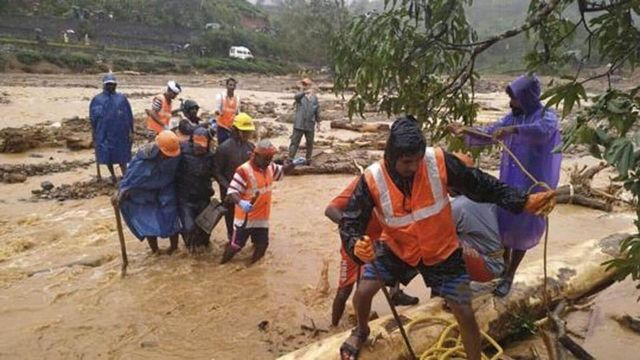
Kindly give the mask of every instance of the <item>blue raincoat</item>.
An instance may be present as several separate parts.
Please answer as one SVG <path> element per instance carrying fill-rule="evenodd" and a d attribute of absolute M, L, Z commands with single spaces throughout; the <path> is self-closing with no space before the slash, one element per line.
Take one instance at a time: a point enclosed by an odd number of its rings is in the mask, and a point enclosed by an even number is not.
<path fill-rule="evenodd" d="M 161 156 L 159 148 L 154 144 L 148 144 L 137 152 L 122 180 L 120 186 L 120 192 L 126 192 L 127 194 L 120 203 L 120 208 L 126 223 L 134 235 L 141 240 L 148 236 L 155 236 L 165 238 L 177 234 L 180 230 L 180 224 L 178 219 L 175 183 L 174 179 L 180 160 L 180 156 L 172 158 L 165 158 Z"/>
<path fill-rule="evenodd" d="M 505 144 L 516 156 L 530 173 L 538 180 L 547 183 L 553 190 L 557 187 L 560 175 L 562 154 L 553 152 L 554 148 L 561 142 L 561 137 L 558 127 L 558 120 L 554 111 L 549 109 L 545 110 L 540 100 L 540 84 L 537 78 L 523 75 L 514 80 L 508 87 L 521 105 L 523 111 L 523 115 L 515 115 L 511 112 L 497 122 L 487 127 L 478 129 L 492 135 L 499 127 L 515 126 L 518 130 L 504 139 Z M 538 244 L 545 228 L 543 217 L 523 213 L 518 215 L 514 214 L 502 209 L 498 209 L 498 220 L 500 233 L 503 244 L 507 247 L 519 250 L 529 250 Z M 504 150 L 501 157 L 500 180 L 511 186 L 528 191 L 533 183 L 521 170 L 509 155 Z M 475 135 L 467 135 L 466 140 L 468 146 L 481 146 L 491 144 L 493 140 Z M 542 187 L 536 187 L 533 192 L 543 191 Z"/>
<path fill-rule="evenodd" d="M 119 93 L 110 93 L 105 91 L 95 96 L 90 103 L 90 117 L 92 128 L 94 132 L 94 143 L 97 161 L 101 164 L 127 164 L 131 159 L 131 147 L 132 145 L 130 137 L 133 131 L 133 114 L 129 103 L 126 97 Z"/>

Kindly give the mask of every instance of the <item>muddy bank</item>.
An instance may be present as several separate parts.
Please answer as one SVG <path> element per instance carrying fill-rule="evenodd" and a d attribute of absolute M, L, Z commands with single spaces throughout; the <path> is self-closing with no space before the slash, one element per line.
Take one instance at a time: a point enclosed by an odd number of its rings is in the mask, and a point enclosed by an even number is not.
<path fill-rule="evenodd" d="M 114 194 L 117 188 L 110 182 L 104 179 L 100 180 L 94 178 L 93 180 L 75 182 L 71 184 L 63 184 L 59 186 L 48 185 L 46 182 L 41 185 L 41 188 L 32 190 L 33 198 L 31 199 L 54 200 L 63 201 L 68 200 L 91 199 L 100 196 L 110 196 Z"/>
<path fill-rule="evenodd" d="M 93 160 L 79 160 L 69 161 L 63 160 L 62 162 L 35 164 L 0 164 L 0 181 L 8 183 L 22 182 L 26 181 L 27 177 L 44 175 L 52 173 L 67 172 L 79 168 L 86 168 L 96 162 Z"/>

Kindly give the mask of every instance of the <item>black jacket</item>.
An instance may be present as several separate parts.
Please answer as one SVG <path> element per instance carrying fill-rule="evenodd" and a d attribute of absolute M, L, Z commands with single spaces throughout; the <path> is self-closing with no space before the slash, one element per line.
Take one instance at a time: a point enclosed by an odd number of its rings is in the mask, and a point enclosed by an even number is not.
<path fill-rule="evenodd" d="M 492 176 L 476 168 L 469 168 L 455 156 L 445 152 L 445 159 L 448 187 L 455 191 L 464 195 L 476 202 L 493 203 L 514 213 L 521 213 L 528 198 L 526 193 L 518 189 L 510 187 Z M 361 176 L 344 212 L 340 226 L 340 233 L 343 245 L 355 262 L 362 263 L 353 253 L 355 242 L 363 236 L 375 205 L 374 201 L 363 176 Z M 397 187 L 402 189 L 401 180 L 395 171 L 390 171 L 390 175 Z"/>
<path fill-rule="evenodd" d="M 176 176 L 176 187 L 178 203 L 208 203 L 210 198 L 214 193 L 212 185 L 215 169 L 215 157 L 214 153 L 210 151 L 203 155 L 198 156 L 194 154 L 193 145 L 191 142 L 181 143 L 181 157 Z"/>

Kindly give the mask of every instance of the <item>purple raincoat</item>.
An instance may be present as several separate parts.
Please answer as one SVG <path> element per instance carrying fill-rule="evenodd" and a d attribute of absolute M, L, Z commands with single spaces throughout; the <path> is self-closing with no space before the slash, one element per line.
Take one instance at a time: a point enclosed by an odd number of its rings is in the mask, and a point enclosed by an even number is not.
<path fill-rule="evenodd" d="M 562 155 L 558 153 L 552 153 L 553 149 L 560 143 L 561 137 L 558 127 L 558 120 L 554 111 L 549 109 L 545 110 L 540 100 L 540 84 L 537 78 L 523 75 L 514 80 L 509 87 L 521 106 L 525 114 L 519 115 L 508 114 L 497 122 L 487 127 L 478 129 L 491 134 L 500 127 L 515 126 L 518 130 L 504 139 L 505 144 L 516 156 L 533 176 L 540 181 L 544 182 L 554 189 L 558 186 Z M 499 208 L 498 215 L 499 229 L 503 244 L 507 247 L 518 250 L 529 250 L 538 244 L 544 232 L 544 221 L 543 217 L 528 214 L 514 214 Z M 501 157 L 500 180 L 511 186 L 528 191 L 533 183 L 521 170 L 509 155 L 504 150 Z M 465 140 L 468 146 L 480 146 L 492 144 L 492 140 L 475 135 L 467 135 Z M 536 187 L 533 192 L 543 191 L 542 187 Z"/>

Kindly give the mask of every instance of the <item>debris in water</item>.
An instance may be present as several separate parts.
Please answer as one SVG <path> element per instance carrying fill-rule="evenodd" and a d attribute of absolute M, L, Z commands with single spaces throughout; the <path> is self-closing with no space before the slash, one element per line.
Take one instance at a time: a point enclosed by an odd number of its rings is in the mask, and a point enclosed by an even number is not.
<path fill-rule="evenodd" d="M 259 330 L 264 331 L 266 331 L 268 327 L 269 323 L 269 321 L 267 320 L 262 320 L 258 325 Z"/>

